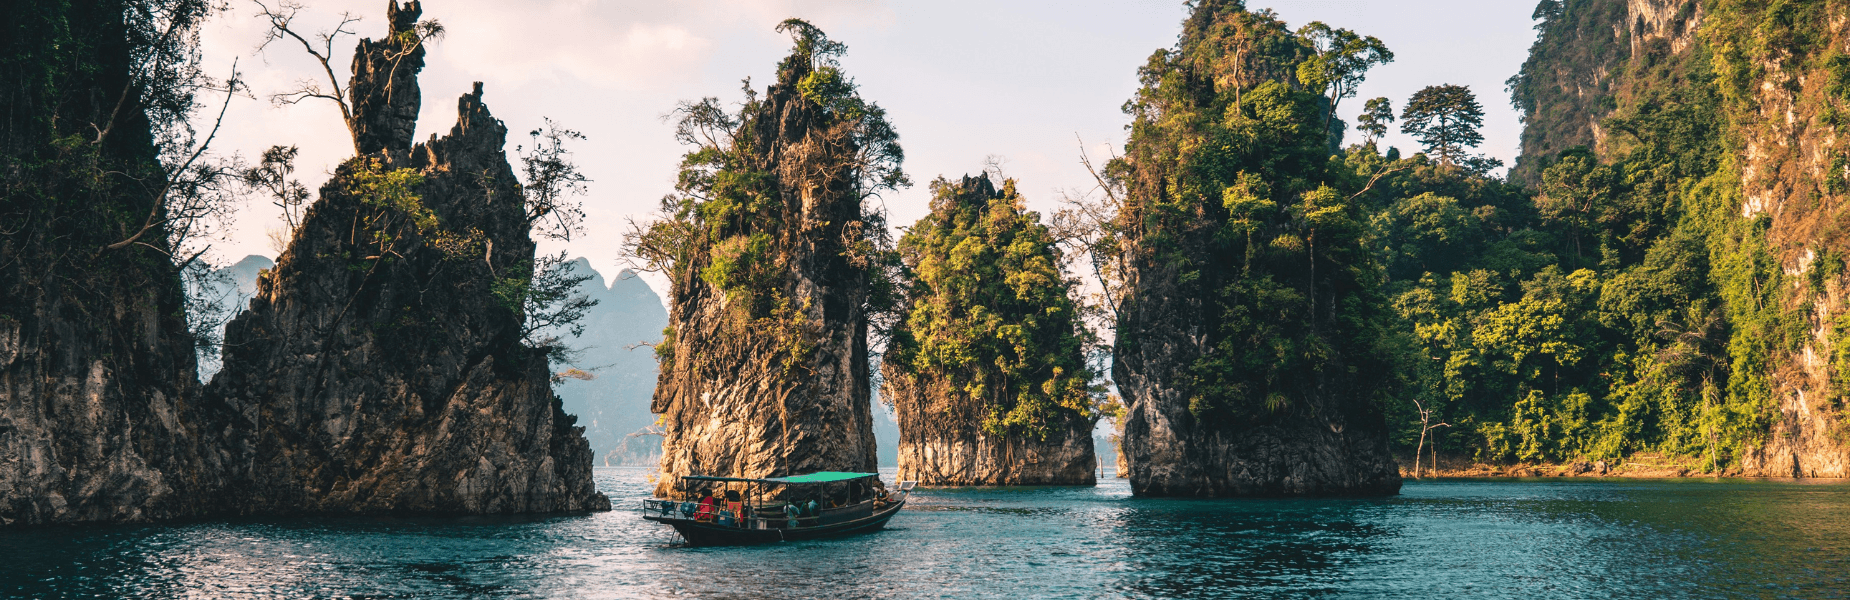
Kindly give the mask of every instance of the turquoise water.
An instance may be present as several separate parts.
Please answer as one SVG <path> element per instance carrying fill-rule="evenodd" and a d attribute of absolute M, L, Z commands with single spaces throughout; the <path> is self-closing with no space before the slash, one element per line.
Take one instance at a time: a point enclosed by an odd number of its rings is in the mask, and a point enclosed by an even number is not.
<path fill-rule="evenodd" d="M 1176 500 L 1132 498 L 1124 481 L 1109 478 L 1097 488 L 1025 488 L 994 490 L 921 490 L 885 532 L 850 539 L 744 548 L 675 547 L 665 527 L 643 521 L 628 510 L 578 517 L 433 519 L 375 518 L 272 519 L 156 526 L 67 527 L 0 532 L 0 596 L 134 598 L 590 598 L 673 597 L 746 598 L 1050 598 L 1495 597 L 1514 598 L 1844 598 L 1850 591 L 1850 484 L 1711 480 L 1487 480 L 1409 481 L 1399 497 L 1371 500 Z M 621 507 L 632 507 L 649 489 L 642 469 L 598 469 L 599 486 Z"/>

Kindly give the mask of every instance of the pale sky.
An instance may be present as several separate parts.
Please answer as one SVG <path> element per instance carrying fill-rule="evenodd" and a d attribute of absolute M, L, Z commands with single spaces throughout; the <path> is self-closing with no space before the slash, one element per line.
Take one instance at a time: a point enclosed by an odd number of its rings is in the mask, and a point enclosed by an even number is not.
<path fill-rule="evenodd" d="M 542 251 L 568 250 L 607 274 L 623 266 L 620 244 L 627 216 L 645 217 L 672 188 L 681 148 L 663 118 L 679 102 L 712 95 L 734 104 L 746 76 L 762 91 L 791 42 L 773 27 L 787 17 L 803 17 L 849 47 L 842 67 L 860 84 L 863 96 L 886 107 L 907 154 L 904 168 L 917 184 L 884 198 L 892 225 L 909 225 L 928 212 L 929 180 L 979 172 L 987 155 L 1000 155 L 1034 208 L 1050 214 L 1060 190 L 1087 191 L 1094 185 L 1078 162 L 1080 138 L 1095 158 L 1123 145 L 1127 120 L 1119 108 L 1136 91 L 1136 70 L 1157 49 L 1173 46 L 1187 8 L 1172 0 L 923 1 L 779 0 L 598 1 L 590 0 L 428 0 L 423 15 L 445 23 L 448 36 L 431 49 L 421 80 L 424 100 L 416 139 L 446 133 L 455 120 L 455 100 L 477 80 L 485 83 L 485 104 L 510 128 L 509 151 L 547 116 L 589 137 L 575 146 L 577 163 L 594 182 L 585 198 L 587 234 L 568 244 L 542 243 Z M 1371 70 L 1366 84 L 1338 110 L 1351 124 L 1367 98 L 1386 96 L 1399 108 L 1412 93 L 1431 84 L 1467 84 L 1486 108 L 1483 152 L 1513 164 L 1521 128 L 1502 83 L 1519 68 L 1533 39 L 1532 0 L 1252 0 L 1249 8 L 1272 7 L 1293 28 L 1315 20 L 1380 38 L 1397 54 L 1397 62 Z M 214 149 L 253 157 L 274 143 L 301 146 L 298 174 L 313 190 L 352 148 L 335 106 L 325 102 L 277 108 L 267 98 L 320 71 L 299 47 L 277 43 L 257 55 L 264 28 L 250 0 L 232 0 L 232 10 L 207 24 L 202 35 L 206 68 L 221 77 L 235 57 L 258 98 L 235 100 Z M 253 253 L 274 257 L 265 230 L 280 227 L 280 212 L 258 198 L 240 209 L 231 239 L 215 243 L 211 258 L 223 265 Z M 301 0 L 308 6 L 297 24 L 308 30 L 330 27 L 343 10 L 365 18 L 353 27 L 363 38 L 383 36 L 385 0 Z M 336 44 L 335 69 L 344 79 L 354 39 Z M 1418 145 L 1396 131 L 1386 140 L 1411 155 Z M 664 279 L 644 276 L 661 293 Z"/>

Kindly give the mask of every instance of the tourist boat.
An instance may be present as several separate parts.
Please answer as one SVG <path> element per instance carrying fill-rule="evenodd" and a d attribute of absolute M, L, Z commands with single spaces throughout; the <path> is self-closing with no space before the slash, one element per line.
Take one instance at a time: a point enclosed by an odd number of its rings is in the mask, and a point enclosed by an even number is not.
<path fill-rule="evenodd" d="M 679 477 L 682 498 L 695 498 L 698 493 L 713 496 L 713 503 L 659 499 L 643 500 L 643 518 L 671 526 L 692 546 L 737 545 L 816 539 L 878 531 L 899 511 L 916 482 L 902 482 L 895 491 L 878 491 L 874 473 L 819 472 L 793 476 L 756 479 L 692 475 Z"/>

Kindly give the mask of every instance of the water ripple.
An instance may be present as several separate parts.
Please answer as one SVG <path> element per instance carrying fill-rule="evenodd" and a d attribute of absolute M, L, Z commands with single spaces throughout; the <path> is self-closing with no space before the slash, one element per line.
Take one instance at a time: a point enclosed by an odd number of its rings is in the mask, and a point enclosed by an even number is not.
<path fill-rule="evenodd" d="M 1846 598 L 1850 590 L 1850 485 L 1699 480 L 1558 480 L 1409 482 L 1399 497 L 1369 500 L 1212 500 L 1132 498 L 1123 480 L 1109 479 L 1096 488 L 922 489 L 886 532 L 836 541 L 784 543 L 754 548 L 681 547 L 667 530 L 626 511 L 573 517 L 424 519 L 396 518 L 262 519 L 156 526 L 89 526 L 0 531 L 0 596 L 59 598 L 1069 598 L 1474 597 L 1501 598 Z M 625 507 L 646 496 L 650 487 L 641 469 L 598 469 L 598 485 Z"/>

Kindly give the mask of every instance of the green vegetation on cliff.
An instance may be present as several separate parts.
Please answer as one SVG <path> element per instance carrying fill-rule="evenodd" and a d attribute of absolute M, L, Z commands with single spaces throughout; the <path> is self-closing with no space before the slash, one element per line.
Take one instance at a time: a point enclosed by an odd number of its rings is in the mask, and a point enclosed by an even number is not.
<path fill-rule="evenodd" d="M 1097 417 L 1091 385 L 1094 374 L 1084 361 L 1089 338 L 1071 295 L 1074 284 L 1059 271 L 1060 253 L 1038 214 L 1026 211 L 1013 179 L 1005 180 L 1000 191 L 986 178 L 966 178 L 960 183 L 939 179 L 933 182 L 932 212 L 908 230 L 898 243 L 907 273 L 909 310 L 895 328 L 884 360 L 910 375 L 933 379 L 951 388 L 951 398 L 933 396 L 927 399 L 953 420 L 977 421 L 990 435 L 1045 438 L 1052 429 L 1067 426 L 1075 417 L 1089 424 Z M 974 407 L 957 399 L 974 399 Z"/>
<path fill-rule="evenodd" d="M 759 94 L 747 80 L 738 112 L 729 112 L 716 97 L 681 105 L 676 138 L 693 148 L 683 157 L 676 193 L 664 199 L 658 219 L 635 230 L 625 241 L 629 253 L 670 277 L 670 321 L 657 352 L 662 367 L 651 406 L 664 430 L 661 494 L 674 493 L 674 475 L 702 473 L 756 477 L 822 470 L 872 471 L 877 465 L 872 432 L 869 337 L 894 305 L 896 261 L 883 212 L 872 196 L 910 183 L 900 168 L 904 153 L 882 107 L 865 99 L 837 63 L 846 48 L 804 21 L 791 19 L 776 28 L 793 36 L 793 51 L 778 64 L 776 82 Z"/>
<path fill-rule="evenodd" d="M 1545 460 L 1614 459 L 1642 451 L 1692 459 L 1710 469 L 1754 468 L 1752 456 L 1773 436 L 1783 397 L 1804 389 L 1802 355 L 1816 330 L 1839 331 L 1812 311 L 1844 271 L 1840 237 L 1819 202 L 1840 193 L 1834 175 L 1816 179 L 1791 170 L 1756 178 L 1745 162 L 1780 165 L 1767 146 L 1806 146 L 1805 119 L 1829 126 L 1846 104 L 1842 83 L 1804 83 L 1795 73 L 1816 73 L 1826 82 L 1843 82 L 1849 73 L 1822 3 L 1661 1 L 1547 0 L 1537 10 L 1539 36 L 1529 61 L 1509 83 L 1515 104 L 1525 117 L 1524 156 L 1511 176 L 1528 189 L 1439 169 L 1411 168 L 1379 203 L 1374 244 L 1389 265 L 1389 291 L 1419 350 L 1416 393 L 1452 427 L 1436 431 L 1442 451 L 1495 459 Z M 1785 101 L 1796 107 L 1798 126 L 1774 124 L 1761 111 Z M 1775 189 L 1792 212 L 1781 218 L 1747 185 Z M 1409 407 L 1394 420 L 1407 426 L 1396 439 L 1411 448 L 1420 428 Z M 1792 274 L 1790 257 L 1803 249 L 1816 255 Z M 1812 406 L 1827 413 L 1842 410 L 1833 400 Z"/>
<path fill-rule="evenodd" d="M 1364 195 L 1380 174 L 1351 169 L 1337 152 L 1344 126 L 1331 112 L 1335 102 L 1351 94 L 1370 66 L 1392 58 L 1374 39 L 1312 23 L 1293 32 L 1269 10 L 1248 11 L 1241 1 L 1194 2 L 1176 47 L 1156 51 L 1139 71 L 1141 86 L 1124 108 L 1132 120 L 1124 154 L 1106 164 L 1101 176 L 1107 211 L 1114 216 L 1100 220 L 1092 251 L 1105 269 L 1106 305 L 1116 313 L 1113 378 L 1125 400 L 1121 441 L 1134 493 L 1152 495 L 1392 495 L 1401 485 L 1389 451 L 1383 411 L 1397 396 L 1393 314 L 1380 293 L 1383 280 L 1376 256 L 1363 245 L 1369 228 Z"/>
<path fill-rule="evenodd" d="M 1117 383 L 1135 388 L 1176 384 L 1149 376 L 1189 344 L 1201 344 L 1177 386 L 1195 419 L 1232 425 L 1266 422 L 1343 379 L 1389 413 L 1394 445 L 1404 456 L 1428 439 L 1446 454 L 1524 461 L 1615 460 L 1638 453 L 1660 454 L 1703 469 L 1781 473 L 1800 470 L 1822 427 L 1842 440 L 1850 353 L 1839 349 L 1850 322 L 1836 305 L 1846 289 L 1846 255 L 1836 202 L 1850 189 L 1850 156 L 1833 141 L 1850 112 L 1850 66 L 1839 8 L 1825 3 L 1669 0 L 1547 0 L 1536 9 L 1538 37 L 1530 58 L 1508 87 L 1526 122 L 1523 155 L 1508 180 L 1490 175 L 1496 161 L 1464 153 L 1480 141 L 1481 110 L 1471 89 L 1437 84 L 1406 100 L 1401 129 L 1420 137 L 1427 153 L 1403 158 L 1374 144 L 1395 117 L 1390 99 L 1371 99 L 1360 120 L 1364 143 L 1333 153 L 1340 126 L 1317 127 L 1337 99 L 1310 65 L 1336 45 L 1315 25 L 1293 34 L 1269 12 L 1250 12 L 1237 2 L 1197 2 L 1176 49 L 1157 53 L 1141 71 L 1143 87 L 1126 108 L 1134 120 L 1125 155 L 1104 170 L 1117 212 L 1094 251 L 1120 270 L 1118 280 Z M 1126 389 L 1135 414 L 1147 390 Z"/>
<path fill-rule="evenodd" d="M 802 314 L 809 311 L 789 274 L 798 258 L 795 247 L 817 234 L 816 227 L 839 230 L 821 244 L 851 272 L 841 276 L 868 281 L 868 304 L 884 308 L 893 302 L 892 256 L 883 213 L 860 209 L 861 199 L 911 183 L 900 169 L 904 154 L 882 108 L 861 98 L 855 83 L 841 72 L 837 60 L 847 49 L 804 21 L 791 19 L 777 29 L 794 35 L 796 47 L 778 66 L 779 87 L 794 87 L 804 105 L 800 115 L 773 114 L 746 80 L 744 105 L 735 114 L 726 111 L 717 97 L 681 105 L 676 138 L 695 148 L 683 157 L 676 195 L 663 199 L 661 219 L 637 230 L 626 242 L 630 254 L 644 260 L 651 269 L 664 270 L 685 290 L 697 279 L 723 294 L 726 306 L 741 326 L 775 334 L 787 369 L 795 369 L 814 347 Z M 851 197 L 855 215 L 809 214 L 804 204 L 815 196 Z M 658 352 L 665 366 L 675 360 L 677 332 L 668 330 Z M 813 135 L 786 151 L 780 128 L 800 127 Z"/>
<path fill-rule="evenodd" d="M 1386 303 L 1378 297 L 1379 273 L 1359 242 L 1368 223 L 1355 195 L 1368 181 L 1331 159 L 1332 137 L 1324 127 L 1332 101 L 1321 89 L 1331 78 L 1296 77 L 1322 56 L 1311 36 L 1294 33 L 1268 12 L 1247 12 L 1236 2 L 1201 2 L 1187 23 L 1178 48 L 1157 52 L 1140 71 L 1143 86 L 1126 108 L 1133 120 L 1125 157 L 1108 164 L 1107 173 L 1124 186 L 1123 203 L 1111 228 L 1126 240 L 1118 248 L 1150 284 L 1161 280 L 1163 301 L 1199 302 L 1200 318 L 1147 326 L 1195 330 L 1203 339 L 1201 354 L 1186 367 L 1189 413 L 1207 422 L 1251 421 L 1285 413 L 1338 377 L 1387 400 L 1390 365 L 1382 349 Z M 1119 354 L 1145 343 L 1143 326 L 1119 322 Z M 1155 299 L 1135 291 L 1124 300 L 1127 312 Z M 1307 35 L 1327 31 L 1313 23 Z"/>

